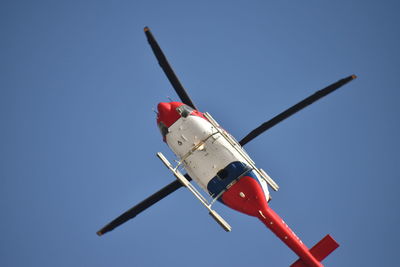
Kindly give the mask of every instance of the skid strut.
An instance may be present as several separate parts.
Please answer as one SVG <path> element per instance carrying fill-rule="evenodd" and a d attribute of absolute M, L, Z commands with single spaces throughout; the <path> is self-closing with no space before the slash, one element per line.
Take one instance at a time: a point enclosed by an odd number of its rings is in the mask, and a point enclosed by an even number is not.
<path fill-rule="evenodd" d="M 211 209 L 211 205 L 208 202 L 201 194 L 182 174 L 177 168 L 176 166 L 175 169 L 172 165 L 164 155 L 160 152 L 159 153 L 158 151 L 157 156 L 183 185 L 187 188 L 188 188 L 191 193 L 208 209 L 209 213 L 214 220 L 227 232 L 231 231 L 231 227 L 215 210 Z"/>

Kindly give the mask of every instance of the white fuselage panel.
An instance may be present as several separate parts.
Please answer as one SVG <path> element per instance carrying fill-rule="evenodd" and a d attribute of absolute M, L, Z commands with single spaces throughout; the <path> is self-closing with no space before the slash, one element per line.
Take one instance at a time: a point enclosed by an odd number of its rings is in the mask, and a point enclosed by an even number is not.
<path fill-rule="evenodd" d="M 166 137 L 166 142 L 180 160 L 195 146 L 204 140 L 204 145 L 198 146 L 200 147 L 184 159 L 183 164 L 184 167 L 193 180 L 197 183 L 208 193 L 207 185 L 212 178 L 216 176 L 217 172 L 221 170 L 231 163 L 237 161 L 246 162 L 246 160 L 215 128 L 210 122 L 203 118 L 196 116 L 189 116 L 185 118 L 182 117 L 169 127 L 169 132 Z M 268 190 L 264 181 L 258 177 L 259 180 L 267 194 Z"/>

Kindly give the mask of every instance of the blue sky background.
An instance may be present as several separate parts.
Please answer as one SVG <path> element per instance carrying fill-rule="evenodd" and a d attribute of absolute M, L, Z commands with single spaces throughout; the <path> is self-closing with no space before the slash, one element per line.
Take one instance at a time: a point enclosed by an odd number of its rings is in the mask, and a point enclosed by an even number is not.
<path fill-rule="evenodd" d="M 128 223 L 100 238 L 94 233 L 113 218 L 173 180 L 172 176 L 154 154 L 160 150 L 172 159 L 172 154 L 161 140 L 152 110 L 159 102 L 177 98 L 157 63 L 143 34 L 143 27 L 149 25 L 184 85 L 201 111 L 208 111 L 229 131 L 239 139 L 260 124 L 317 90 L 348 75 L 357 74 L 359 78 L 338 91 L 275 127 L 245 147 L 258 166 L 264 168 L 282 189 L 273 195 L 271 205 L 310 248 L 329 232 L 342 246 L 323 262 L 328 266 L 398 266 L 398 241 L 400 237 L 399 190 L 399 145 L 400 21 L 398 1 L 287 1 L 2 1 L 0 5 L 0 212 L 0 266 L 288 266 L 298 258 L 257 220 L 217 204 L 215 208 L 233 227 L 232 233 L 225 233 L 209 216 L 204 208 L 186 190 L 181 189 Z"/>

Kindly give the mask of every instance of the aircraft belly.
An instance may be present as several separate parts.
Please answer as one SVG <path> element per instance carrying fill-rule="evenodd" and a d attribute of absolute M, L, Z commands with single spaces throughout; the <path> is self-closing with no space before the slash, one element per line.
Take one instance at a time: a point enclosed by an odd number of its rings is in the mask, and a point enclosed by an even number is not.
<path fill-rule="evenodd" d="M 183 166 L 194 181 L 197 183 L 208 193 L 207 186 L 210 180 L 216 176 L 217 172 L 224 168 L 229 164 L 236 161 L 245 162 L 245 160 L 213 126 L 206 119 L 196 116 L 189 116 L 186 118 L 181 118 L 174 123 L 169 129 L 166 139 L 168 145 L 180 160 L 184 157 Z M 188 152 L 192 150 L 194 146 L 199 145 L 200 142 L 205 142 L 189 155 Z"/>

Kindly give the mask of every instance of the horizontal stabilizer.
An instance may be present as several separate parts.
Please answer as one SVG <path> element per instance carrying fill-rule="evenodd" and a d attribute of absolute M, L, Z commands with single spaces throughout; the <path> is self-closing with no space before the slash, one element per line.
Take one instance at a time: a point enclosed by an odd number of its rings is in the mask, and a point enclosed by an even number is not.
<path fill-rule="evenodd" d="M 310 249 L 310 253 L 314 256 L 316 260 L 321 261 L 324 259 L 338 247 L 339 247 L 339 245 L 329 234 L 326 236 L 314 246 Z M 295 262 L 295 263 L 290 266 L 292 267 L 307 267 L 307 265 L 300 259 Z"/>

